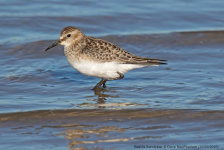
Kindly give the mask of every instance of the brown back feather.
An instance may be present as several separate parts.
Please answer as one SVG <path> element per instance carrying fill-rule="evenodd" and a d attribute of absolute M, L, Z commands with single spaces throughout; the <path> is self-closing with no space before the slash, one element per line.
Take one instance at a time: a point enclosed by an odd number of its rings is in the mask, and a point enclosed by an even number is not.
<path fill-rule="evenodd" d="M 154 65 L 167 64 L 160 61 L 166 61 L 157 59 L 146 58 L 134 55 L 130 53 L 116 45 L 107 41 L 88 36 L 86 36 L 86 46 L 84 50 L 82 52 L 87 55 L 93 57 L 93 58 L 95 61 L 104 62 L 110 62 L 114 61 L 123 64 L 137 64 L 150 65 Z"/>

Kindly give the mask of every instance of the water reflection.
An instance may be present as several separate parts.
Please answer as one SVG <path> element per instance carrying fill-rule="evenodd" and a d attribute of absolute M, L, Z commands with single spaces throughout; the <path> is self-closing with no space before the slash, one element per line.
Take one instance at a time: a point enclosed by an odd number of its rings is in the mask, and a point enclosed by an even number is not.
<path fill-rule="evenodd" d="M 76 147 L 75 149 L 82 145 L 89 146 L 85 144 L 92 144 L 101 143 L 101 146 L 103 143 L 114 142 L 124 142 L 132 140 L 149 139 L 159 139 L 163 137 L 164 136 L 150 136 L 130 137 L 126 137 L 124 136 L 125 132 L 129 133 L 130 132 L 140 130 L 154 130 L 170 128 L 170 126 L 165 126 L 161 127 L 159 126 L 155 126 L 144 128 L 136 128 L 136 129 L 131 126 L 126 128 L 122 128 L 118 126 L 103 126 L 99 125 L 92 125 L 92 127 L 79 125 L 76 129 L 68 129 L 64 132 L 66 133 L 60 133 L 56 135 L 60 136 L 64 136 L 65 139 L 70 140 L 67 147 L 73 150 L 75 146 Z M 123 123 L 123 120 L 119 121 Z"/>
<path fill-rule="evenodd" d="M 98 99 L 97 103 L 100 104 L 104 104 L 107 99 L 105 99 L 109 97 L 110 98 L 119 98 L 119 95 L 105 94 L 105 92 L 112 93 L 116 93 L 116 91 L 114 90 L 112 90 L 104 88 L 98 88 L 100 89 L 95 89 L 94 91 L 94 95 L 96 95 Z"/>
<path fill-rule="evenodd" d="M 117 91 L 113 89 L 100 88 L 98 89 L 92 91 L 94 91 L 94 95 L 88 96 L 86 97 L 88 101 L 94 101 L 97 103 L 85 103 L 87 102 L 77 105 L 77 107 L 87 107 L 102 108 L 119 109 L 121 109 L 127 107 L 134 106 L 145 105 L 149 105 L 147 104 L 141 104 L 134 102 L 126 102 L 118 101 L 120 102 L 115 102 L 114 98 L 119 98 L 119 95 Z M 113 98 L 111 102 L 108 102 L 108 99 L 111 99 L 109 98 Z"/>

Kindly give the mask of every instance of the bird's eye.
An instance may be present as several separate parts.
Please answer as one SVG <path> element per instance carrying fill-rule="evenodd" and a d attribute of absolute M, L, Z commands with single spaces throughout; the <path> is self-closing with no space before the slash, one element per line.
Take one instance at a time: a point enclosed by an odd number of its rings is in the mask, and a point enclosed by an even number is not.
<path fill-rule="evenodd" d="M 67 37 L 70 37 L 71 35 L 72 34 L 68 34 Z"/>

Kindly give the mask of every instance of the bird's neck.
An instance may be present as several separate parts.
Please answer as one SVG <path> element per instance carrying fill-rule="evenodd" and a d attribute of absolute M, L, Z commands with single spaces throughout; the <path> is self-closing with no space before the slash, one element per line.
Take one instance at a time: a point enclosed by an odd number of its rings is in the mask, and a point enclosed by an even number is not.
<path fill-rule="evenodd" d="M 72 57 L 77 56 L 82 53 L 82 49 L 86 46 L 85 37 L 84 35 L 83 37 L 78 40 L 76 40 L 72 43 L 69 45 L 65 45 L 64 50 L 64 55 L 65 53 L 66 57 L 70 57 L 72 55 L 74 56 Z"/>

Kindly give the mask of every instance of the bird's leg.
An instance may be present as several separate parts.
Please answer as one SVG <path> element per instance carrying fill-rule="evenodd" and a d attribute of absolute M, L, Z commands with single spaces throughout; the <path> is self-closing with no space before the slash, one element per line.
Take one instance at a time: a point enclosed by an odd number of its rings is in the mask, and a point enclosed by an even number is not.
<path fill-rule="evenodd" d="M 104 78 L 103 87 L 104 88 L 106 88 L 106 83 L 105 85 L 106 81 Z"/>
<path fill-rule="evenodd" d="M 101 78 L 101 81 L 97 83 L 93 89 L 94 90 L 98 88 L 103 84 L 104 87 L 106 82 L 105 79 Z"/>
<path fill-rule="evenodd" d="M 101 81 L 97 83 L 95 87 L 92 89 L 94 90 L 98 88 L 102 85 L 103 85 L 103 88 L 106 88 L 106 83 L 105 85 L 106 81 L 117 80 L 121 79 L 125 76 L 121 73 L 119 72 L 117 72 L 119 75 L 119 77 L 115 78 L 105 79 L 101 78 Z"/>

